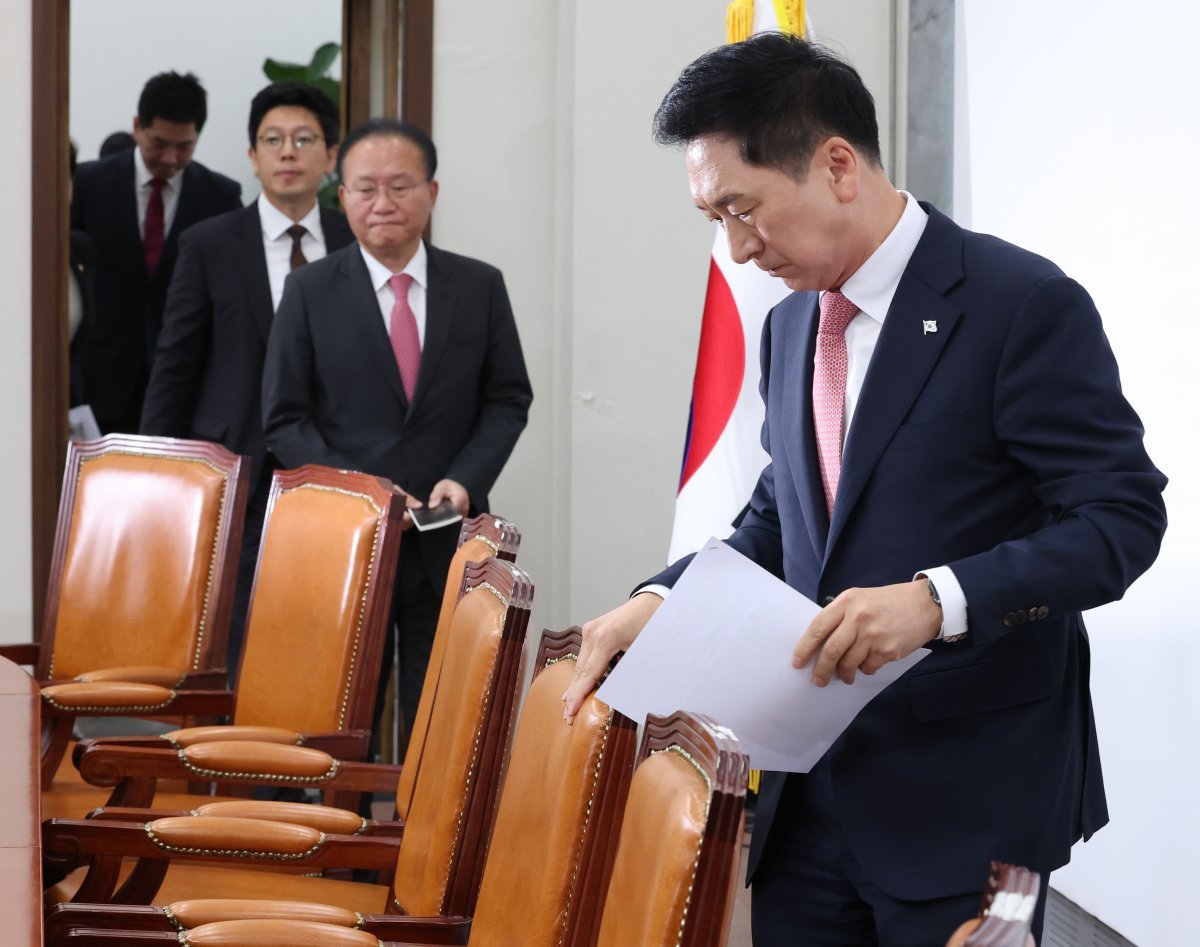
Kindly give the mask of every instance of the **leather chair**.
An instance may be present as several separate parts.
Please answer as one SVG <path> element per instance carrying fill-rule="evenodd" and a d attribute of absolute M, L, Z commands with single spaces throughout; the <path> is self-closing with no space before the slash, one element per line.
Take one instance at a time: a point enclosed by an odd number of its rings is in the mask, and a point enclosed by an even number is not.
<path fill-rule="evenodd" d="M 564 633 L 545 633 L 538 652 L 535 675 L 522 709 L 473 920 L 462 917 L 436 918 L 387 914 L 362 917 L 314 905 L 186 902 L 172 907 L 173 928 L 160 913 L 158 928 L 161 932 L 211 925 L 195 936 L 216 937 L 214 919 L 236 920 L 298 918 L 360 928 L 378 937 L 431 944 L 466 943 L 468 934 L 472 945 L 583 945 L 593 941 L 599 903 L 615 853 L 616 831 L 632 771 L 637 729 L 633 723 L 590 696 L 571 726 L 562 721 L 561 695 L 572 678 L 579 645 L 578 628 Z M 78 928 L 111 921 L 111 927 L 128 926 L 133 914 L 114 908 L 112 916 L 72 914 L 69 904 L 49 914 L 49 929 L 62 936 L 69 918 Z M 424 804 L 419 786 L 412 819 L 420 819 Z M 435 719 L 444 702 L 435 702 Z M 244 922 L 231 930 L 246 931 Z M 401 851 L 412 842 L 406 835 Z"/>
<path fill-rule="evenodd" d="M 72 926 L 112 925 L 114 909 L 93 902 L 170 905 L 183 899 L 222 898 L 279 899 L 285 916 L 296 917 L 297 901 L 313 901 L 360 913 L 406 912 L 423 915 L 469 915 L 474 908 L 479 869 L 496 806 L 501 758 L 510 727 L 532 591 L 528 577 L 508 563 L 494 558 L 467 567 L 444 658 L 444 676 L 455 685 L 432 709 L 425 752 L 402 838 L 347 834 L 354 827 L 334 824 L 325 827 L 220 817 L 159 819 L 144 825 L 101 820 L 48 822 L 44 842 L 48 851 L 68 856 L 83 853 L 92 858 L 91 869 L 76 891 L 76 900 L 94 903 L 61 905 L 48 915 L 49 929 L 63 937 Z M 244 761 L 266 748 L 282 763 L 290 755 L 329 788 L 357 790 L 379 788 L 379 771 L 389 775 L 395 787 L 395 768 L 363 763 L 303 759 L 304 748 L 242 743 Z M 285 866 L 302 871 L 352 867 L 391 871 L 390 883 L 372 884 L 247 870 Z M 178 906 L 170 910 L 125 908 L 121 925 L 160 927 L 181 913 Z M 121 891 L 114 894 L 120 855 L 143 859 Z M 64 885 L 48 893 L 47 904 L 58 903 L 72 892 Z M 296 807 L 327 812 L 324 807 Z"/>
<path fill-rule="evenodd" d="M 948 942 L 947 947 L 1035 947 L 1035 940 L 1030 932 L 1040 888 L 1040 874 L 1027 869 L 1000 862 L 992 861 L 979 915 L 958 928 Z"/>
<path fill-rule="evenodd" d="M 352 760 L 365 755 L 398 552 L 404 503 L 388 482 L 363 474 L 310 466 L 275 473 L 269 498 L 237 692 L 167 691 L 163 701 L 178 713 L 232 715 L 233 725 L 193 727 L 153 737 L 84 741 L 76 748 L 77 766 L 90 784 L 49 797 L 42 814 L 47 817 L 78 817 L 106 801 L 110 807 L 147 806 L 155 799 L 158 779 L 195 782 L 215 780 L 226 770 L 242 771 L 269 764 L 279 749 L 306 743 L 302 751 L 320 763 L 330 751 Z M 191 809 L 205 800 L 191 793 L 159 793 L 156 804 L 169 809 Z M 310 770 L 280 772 L 275 785 L 316 786 Z M 244 741 L 254 739 L 280 745 L 251 752 Z M 52 690 L 92 687 L 77 683 Z"/>
<path fill-rule="evenodd" d="M 31 667 L 43 690 L 42 790 L 53 791 L 79 783 L 71 768 L 59 766 L 69 747 L 75 716 L 168 712 L 160 696 L 174 688 L 224 688 L 224 658 L 247 494 L 247 461 L 214 443 L 112 434 L 94 441 L 69 443 L 40 643 L 0 646 L 0 656 Z M 147 702 L 139 685 L 147 685 L 158 698 Z M 62 700 L 57 682 L 73 681 Z"/>
<path fill-rule="evenodd" d="M 443 599 L 416 715 L 411 727 L 404 762 L 396 791 L 396 817 L 402 821 L 407 818 L 419 769 L 423 758 L 429 720 L 435 696 L 438 692 L 442 665 L 454 612 L 461 590 L 463 573 L 468 563 L 484 561 L 493 556 L 515 563 L 521 538 L 519 530 L 511 522 L 490 514 L 482 514 L 464 521 L 459 534 L 458 547 L 449 567 Z"/>
<path fill-rule="evenodd" d="M 732 734 L 703 717 L 684 713 L 649 718 L 632 787 L 628 783 L 633 724 L 590 697 L 570 728 L 562 722 L 560 696 L 572 676 L 573 666 L 548 656 L 559 643 L 545 640 L 523 712 L 474 920 L 395 917 L 338 918 L 307 913 L 299 920 L 285 920 L 286 904 L 257 916 L 244 905 L 236 920 L 213 922 L 210 915 L 193 914 L 195 921 L 208 921 L 181 932 L 162 930 L 145 943 L 183 943 L 203 947 L 249 947 L 253 945 L 339 945 L 369 947 L 462 943 L 475 947 L 545 947 L 594 945 L 650 947 L 720 945 L 727 941 L 740 844 L 748 761 Z M 72 942 L 84 947 L 137 942 L 115 931 L 77 930 Z M 618 826 L 620 842 L 613 861 Z"/>
<path fill-rule="evenodd" d="M 608 886 L 596 942 L 601 947 L 669 947 L 721 947 L 729 937 L 741 842 L 749 759 L 732 733 L 703 715 L 678 712 L 667 717 L 649 716 L 624 815 L 616 861 Z"/>

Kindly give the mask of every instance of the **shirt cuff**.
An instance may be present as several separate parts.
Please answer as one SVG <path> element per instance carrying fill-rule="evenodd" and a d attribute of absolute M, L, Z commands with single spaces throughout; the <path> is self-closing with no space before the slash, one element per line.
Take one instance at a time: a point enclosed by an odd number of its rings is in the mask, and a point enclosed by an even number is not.
<path fill-rule="evenodd" d="M 913 578 L 927 577 L 936 588 L 940 599 L 943 615 L 943 623 L 937 639 L 948 638 L 964 634 L 968 631 L 967 604 L 961 585 L 948 565 L 922 570 Z"/>
<path fill-rule="evenodd" d="M 641 587 L 635 591 L 631 597 L 632 598 L 639 594 L 648 592 L 656 595 L 665 600 L 670 592 L 670 588 L 666 586 L 654 584 L 651 584 Z"/>

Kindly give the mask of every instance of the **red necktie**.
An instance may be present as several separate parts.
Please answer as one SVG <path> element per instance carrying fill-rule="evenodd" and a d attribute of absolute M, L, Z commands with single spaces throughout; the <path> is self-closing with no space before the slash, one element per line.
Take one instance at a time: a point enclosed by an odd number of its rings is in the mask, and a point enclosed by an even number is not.
<path fill-rule="evenodd" d="M 844 331 L 859 310 L 856 305 L 839 292 L 829 290 L 820 298 L 820 312 L 813 380 L 813 399 L 814 421 L 819 463 L 828 511 L 832 512 L 839 481 L 842 454 L 848 358 Z"/>
<path fill-rule="evenodd" d="M 413 280 L 411 275 L 402 273 L 392 276 L 389 281 L 395 300 L 389 323 L 389 334 L 393 351 L 400 373 L 407 399 L 411 405 L 415 389 L 420 365 L 421 349 L 416 319 L 407 299 L 408 289 Z"/>
<path fill-rule="evenodd" d="M 162 191 L 166 184 L 164 180 L 152 177 L 150 184 L 152 189 L 145 216 L 143 234 L 144 259 L 148 276 L 153 278 L 162 254 L 164 239 L 164 205 Z"/>

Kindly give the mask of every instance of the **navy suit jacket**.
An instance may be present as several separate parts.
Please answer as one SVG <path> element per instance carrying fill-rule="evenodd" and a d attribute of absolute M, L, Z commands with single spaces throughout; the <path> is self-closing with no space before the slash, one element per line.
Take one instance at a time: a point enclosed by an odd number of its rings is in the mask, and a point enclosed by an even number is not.
<path fill-rule="evenodd" d="M 485 263 L 428 245 L 426 329 L 417 384 L 411 406 L 407 400 L 377 299 L 357 243 L 291 273 L 270 334 L 263 381 L 264 424 L 268 448 L 287 467 L 316 463 L 382 475 L 423 501 L 439 479 L 450 478 L 467 488 L 474 512 L 487 510 L 489 494 L 526 423 L 532 392 L 501 271 Z M 418 548 L 430 584 L 440 596 L 457 539 L 457 529 L 406 533 L 404 545 Z"/>
<path fill-rule="evenodd" d="M 165 237 L 162 255 L 152 279 L 146 273 L 135 191 L 134 150 L 79 165 L 72 182 L 71 229 L 85 231 L 96 244 L 95 289 L 96 311 L 84 375 L 87 396 L 102 427 L 138 408 L 153 357 L 181 233 L 197 221 L 240 207 L 240 184 L 194 161 L 183 169 L 182 188 L 171 227 Z"/>
<path fill-rule="evenodd" d="M 1118 599 L 1155 558 L 1166 522 L 1161 493 L 1166 482 L 1142 449 L 1142 424 L 1121 393 L 1117 367 L 1091 298 L 1052 263 L 994 238 L 965 231 L 925 204 L 930 217 L 885 320 L 848 433 L 835 509 L 827 515 L 817 463 L 810 393 L 818 310 L 816 293 L 793 294 L 771 311 L 763 335 L 764 444 L 770 456 L 745 519 L 728 542 L 816 602 L 854 588 L 905 582 L 921 569 L 948 564 L 961 584 L 968 604 L 969 637 L 960 643 L 933 643 L 933 653 L 867 706 L 819 765 L 829 767 L 839 820 L 855 857 L 876 883 L 894 898 L 925 899 L 977 890 L 990 858 L 1051 870 L 1067 862 L 1071 844 L 1108 821 L 1088 684 L 1090 654 L 1080 611 Z M 780 811 L 784 775 L 765 775 L 750 860 L 753 875 Z M 685 559 L 651 581 L 671 584 L 686 565 Z"/>
<path fill-rule="evenodd" d="M 256 483 L 264 467 L 266 450 L 262 426 L 261 396 L 263 365 L 274 311 L 257 202 L 194 225 L 180 239 L 178 260 L 169 291 L 153 369 L 145 398 L 140 430 L 143 434 L 204 439 L 219 442 L 233 451 L 251 458 Z M 321 222 L 327 253 L 349 245 L 354 239 L 342 214 L 322 209 Z"/>

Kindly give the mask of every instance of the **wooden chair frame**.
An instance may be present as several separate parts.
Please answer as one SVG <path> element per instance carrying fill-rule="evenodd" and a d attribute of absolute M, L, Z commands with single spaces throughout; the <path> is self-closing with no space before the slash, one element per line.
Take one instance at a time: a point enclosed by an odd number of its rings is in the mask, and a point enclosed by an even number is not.
<path fill-rule="evenodd" d="M 144 906 L 154 897 L 170 863 L 162 850 L 149 846 L 143 823 L 99 818 L 84 820 L 52 820 L 44 825 L 43 843 L 47 852 L 58 857 L 91 859 L 89 871 L 73 902 L 56 906 L 47 917 L 48 943 L 70 936 L 74 943 L 80 929 L 120 927 L 127 930 L 167 930 L 169 923 L 162 909 Z M 496 807 L 499 761 L 495 756 L 505 745 L 517 692 L 517 675 L 533 588 L 526 574 L 505 561 L 492 559 L 470 564 L 464 572 L 461 595 L 486 588 L 506 603 L 500 646 L 492 673 L 492 698 L 488 704 L 473 768 L 476 776 L 455 843 L 454 867 L 443 901 L 443 915 L 470 915 L 478 889 L 479 867 Z M 291 862 L 295 869 L 366 868 L 386 872 L 395 866 L 397 833 L 379 832 L 364 837 L 328 835 L 328 844 L 308 858 Z M 376 791 L 394 787 L 398 768 L 343 761 L 325 783 L 327 788 Z M 169 753 L 120 746 L 124 758 L 106 780 L 178 777 Z M 84 773 L 98 779 L 109 762 L 102 747 L 92 747 L 83 756 Z M 115 890 L 121 857 L 138 857 L 141 861 L 120 891 Z M 410 925 L 420 920 L 434 931 L 456 931 L 463 923 L 440 918 L 404 920 Z M 239 866 L 279 867 L 279 860 L 245 856 L 235 859 Z M 169 860 L 213 863 L 224 859 L 196 853 L 174 853 Z M 232 774 L 220 784 L 262 783 L 261 778 L 248 780 Z M 88 761 L 93 753 L 100 764 Z"/>
<path fill-rule="evenodd" d="M 96 459 L 119 454 L 184 461 L 206 465 L 225 479 L 211 556 L 206 573 L 207 589 L 206 606 L 191 646 L 191 667 L 182 670 L 177 686 L 203 690 L 225 686 L 225 655 L 248 492 L 248 461 L 217 444 L 207 442 L 113 434 L 95 440 L 69 442 L 51 562 L 41 640 L 33 643 L 0 646 L 0 654 L 19 664 L 34 666 L 34 677 L 44 685 L 54 684 L 54 662 L 62 583 L 81 475 L 86 465 Z M 42 784 L 48 787 L 68 748 L 76 713 L 60 712 L 45 703 L 41 759 Z M 121 717 L 134 715 L 122 710 Z"/>

